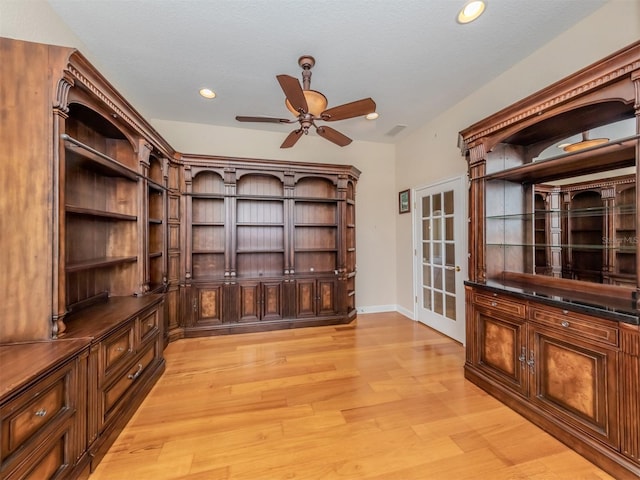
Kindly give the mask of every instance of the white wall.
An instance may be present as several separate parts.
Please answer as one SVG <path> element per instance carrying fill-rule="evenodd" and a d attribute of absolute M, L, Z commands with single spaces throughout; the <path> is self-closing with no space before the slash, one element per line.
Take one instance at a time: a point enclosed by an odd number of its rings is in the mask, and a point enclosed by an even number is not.
<path fill-rule="evenodd" d="M 608 55 L 640 39 L 640 3 L 636 0 L 611 0 L 600 9 L 489 83 L 483 86 L 474 86 L 475 91 L 444 113 L 398 144 L 396 150 L 396 189 L 415 188 L 465 174 L 466 164 L 457 147 L 458 132 L 487 116 Z M 413 297 L 412 230 L 411 219 L 407 214 L 397 219 L 396 249 L 397 303 L 401 309 L 413 310 Z M 474 72 L 468 72 L 471 79 Z"/>
<path fill-rule="evenodd" d="M 79 39 L 62 21 L 45 0 L 0 0 L 0 36 L 11 38 L 78 48 L 89 58 L 83 43 Z"/>

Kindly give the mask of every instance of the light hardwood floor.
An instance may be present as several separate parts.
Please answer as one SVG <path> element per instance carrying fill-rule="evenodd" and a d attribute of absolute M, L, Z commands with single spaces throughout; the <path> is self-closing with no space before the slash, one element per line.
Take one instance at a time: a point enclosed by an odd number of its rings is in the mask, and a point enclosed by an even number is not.
<path fill-rule="evenodd" d="M 454 479 L 609 479 L 613 478 L 470 383 L 463 379 L 464 347 L 426 327 L 395 313 L 360 315 L 352 325 L 180 340 L 169 345 L 165 352 L 168 368 L 89 480 L 116 479 L 217 479 L 377 479 L 381 480 Z"/>

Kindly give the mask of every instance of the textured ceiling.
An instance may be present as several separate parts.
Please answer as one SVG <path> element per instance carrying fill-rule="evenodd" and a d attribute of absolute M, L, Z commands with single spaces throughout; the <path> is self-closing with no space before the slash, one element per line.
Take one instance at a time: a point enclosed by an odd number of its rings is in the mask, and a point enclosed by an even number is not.
<path fill-rule="evenodd" d="M 454 20 L 464 0 L 48 0 L 53 9 L 84 43 L 96 66 L 146 118 L 281 131 L 284 139 L 294 125 L 237 123 L 235 115 L 287 117 L 283 93 L 274 76 L 284 73 L 301 79 L 298 57 L 312 54 L 317 62 L 312 71 L 311 88 L 321 91 L 329 100 L 329 107 L 367 97 L 375 99 L 380 118 L 372 122 L 359 117 L 330 124 L 355 140 L 392 143 L 444 111 L 603 5 L 606 0 L 489 0 L 485 14 L 474 23 L 464 26 Z M 218 97 L 207 101 L 197 94 L 203 85 L 216 90 Z M 407 127 L 394 137 L 387 134 L 400 124 Z"/>

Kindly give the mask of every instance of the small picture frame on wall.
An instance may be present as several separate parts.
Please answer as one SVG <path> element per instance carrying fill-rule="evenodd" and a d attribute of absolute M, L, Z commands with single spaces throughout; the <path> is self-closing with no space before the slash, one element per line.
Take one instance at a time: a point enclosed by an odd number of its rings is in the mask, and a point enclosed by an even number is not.
<path fill-rule="evenodd" d="M 401 214 L 410 212 L 410 190 L 408 189 L 399 192 L 399 213 Z"/>

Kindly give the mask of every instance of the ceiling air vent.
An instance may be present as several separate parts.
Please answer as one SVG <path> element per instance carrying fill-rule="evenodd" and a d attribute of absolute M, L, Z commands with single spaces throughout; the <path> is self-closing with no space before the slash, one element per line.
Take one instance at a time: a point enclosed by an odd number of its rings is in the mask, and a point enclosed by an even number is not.
<path fill-rule="evenodd" d="M 386 133 L 386 135 L 391 137 L 395 136 L 407 127 L 407 125 L 403 125 L 399 124 L 395 126 Z"/>

